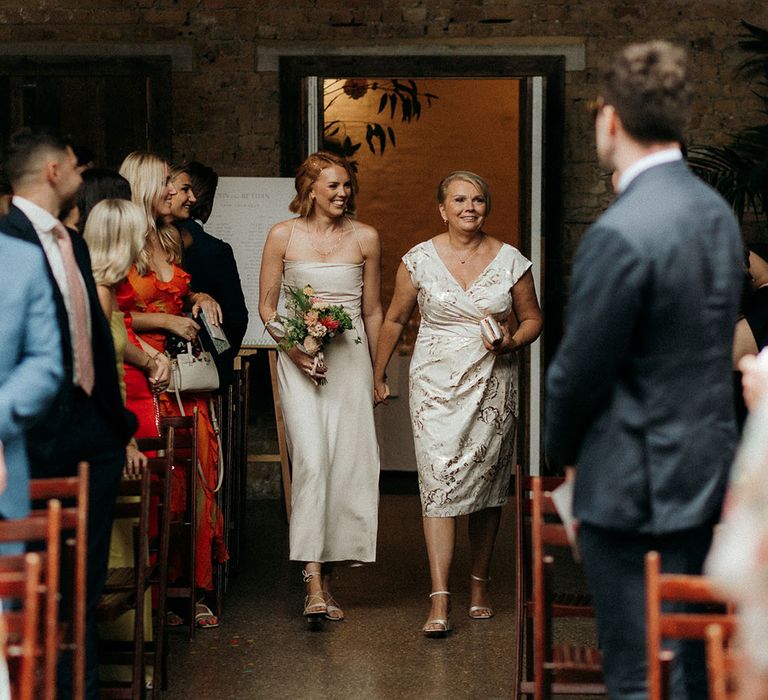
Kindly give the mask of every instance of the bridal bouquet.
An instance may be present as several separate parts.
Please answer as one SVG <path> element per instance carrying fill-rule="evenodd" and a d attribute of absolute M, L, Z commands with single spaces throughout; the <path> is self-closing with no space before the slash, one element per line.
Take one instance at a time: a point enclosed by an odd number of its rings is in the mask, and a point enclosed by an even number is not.
<path fill-rule="evenodd" d="M 286 304 L 290 314 L 286 317 L 274 313 L 267 324 L 281 337 L 277 347 L 285 351 L 297 346 L 305 353 L 315 358 L 315 369 L 323 364 L 323 348 L 336 336 L 347 330 L 353 330 L 352 319 L 342 305 L 333 305 L 317 296 L 311 286 L 306 286 L 302 289 L 286 286 L 287 297 Z M 323 376 L 313 377 L 318 384 L 325 384 L 327 380 Z M 354 342 L 360 343 L 362 339 L 358 336 Z"/>

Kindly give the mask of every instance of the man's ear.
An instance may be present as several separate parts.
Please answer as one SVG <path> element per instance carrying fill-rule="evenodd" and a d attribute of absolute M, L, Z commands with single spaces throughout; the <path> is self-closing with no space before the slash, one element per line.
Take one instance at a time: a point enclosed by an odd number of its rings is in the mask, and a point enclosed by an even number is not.
<path fill-rule="evenodd" d="M 612 105 L 606 105 L 604 108 L 608 131 L 611 136 L 615 136 L 618 130 L 623 128 L 620 117 Z"/>
<path fill-rule="evenodd" d="M 50 184 L 55 184 L 59 177 L 60 171 L 60 165 L 58 161 L 54 159 L 46 161 L 44 168 L 45 168 L 45 175 L 46 181 Z"/>

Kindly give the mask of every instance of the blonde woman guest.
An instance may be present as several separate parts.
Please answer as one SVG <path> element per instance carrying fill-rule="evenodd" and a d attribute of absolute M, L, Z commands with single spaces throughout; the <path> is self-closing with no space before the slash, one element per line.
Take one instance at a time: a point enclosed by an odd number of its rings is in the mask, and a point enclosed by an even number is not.
<path fill-rule="evenodd" d="M 179 266 L 180 242 L 177 230 L 163 225 L 170 215 L 172 198 L 178 194 L 171 182 L 167 164 L 153 153 L 135 152 L 126 157 L 119 171 L 130 183 L 133 201 L 142 208 L 146 236 L 143 248 L 135 265 L 130 268 L 126 281 L 116 291 L 120 310 L 130 313 L 132 327 L 139 339 L 157 352 L 163 352 L 168 340 L 194 341 L 200 328 L 195 320 L 184 315 L 184 310 L 189 308 L 195 317 L 202 308 L 210 320 L 221 321 L 220 307 L 209 295 L 190 292 L 190 277 Z M 209 394 L 184 394 L 182 398 L 185 413 L 190 416 L 197 407 L 199 417 L 198 434 L 198 456 L 203 475 L 197 479 L 197 496 L 202 505 L 198 510 L 195 574 L 195 583 L 202 597 L 197 605 L 196 622 L 199 627 L 218 627 L 218 619 L 203 600 L 205 593 L 213 590 L 213 563 L 226 561 L 227 557 L 223 536 L 223 520 L 213 492 L 218 476 L 218 445 L 209 414 Z M 141 410 L 139 417 L 139 437 L 144 431 L 156 435 L 154 411 Z M 175 399 L 164 392 L 158 398 L 160 413 L 166 415 L 180 415 Z M 177 468 L 174 472 L 176 494 L 184 494 L 185 476 Z M 182 510 L 184 498 L 176 497 L 171 508 Z M 129 371 L 126 366 L 129 407 L 131 403 Z"/>
<path fill-rule="evenodd" d="M 380 244 L 376 229 L 353 219 L 356 180 L 346 160 L 325 151 L 310 155 L 300 167 L 295 178 L 296 194 L 289 208 L 299 216 L 273 226 L 266 241 L 261 264 L 259 313 L 266 324 L 277 310 L 281 284 L 294 288 L 312 287 L 315 295 L 330 303 L 343 305 L 353 319 L 354 329 L 335 337 L 325 350 L 325 366 L 317 366 L 313 358 L 296 347 L 278 354 L 278 382 L 293 470 L 290 534 L 290 559 L 303 562 L 306 596 L 303 614 L 310 620 L 342 620 L 345 614 L 331 595 L 331 580 L 334 562 L 366 563 L 375 561 L 377 525 L 379 459 L 373 417 L 372 358 L 382 319 L 380 296 Z M 317 377 L 324 377 L 328 383 L 319 387 Z"/>
<path fill-rule="evenodd" d="M 379 336 L 374 373 L 376 401 L 385 401 L 389 395 L 384 370 L 418 302 L 422 319 L 410 368 L 410 404 L 422 504 L 423 524 L 432 582 L 431 611 L 422 631 L 427 637 L 441 637 L 451 631 L 449 578 L 455 543 L 456 516 L 468 514 L 472 553 L 470 619 L 484 620 L 494 615 L 488 596 L 489 569 L 503 504 L 506 500 L 514 454 L 517 410 L 517 352 L 540 336 L 542 321 L 529 262 L 517 249 L 486 234 L 484 227 L 492 205 L 486 180 L 469 171 L 456 171 L 443 179 L 437 189 L 438 208 L 447 230 L 409 250 L 397 272 L 395 292 Z M 500 339 L 494 346 L 482 336 L 480 322 L 490 315 L 499 323 Z"/>
<path fill-rule="evenodd" d="M 117 286 L 124 280 L 143 247 L 145 235 L 141 209 L 130 201 L 121 199 L 107 199 L 96 204 L 92 211 L 95 220 L 85 228 L 84 237 L 89 248 L 93 273 L 102 310 L 110 324 L 116 354 L 118 377 L 122 398 L 126 401 L 124 362 L 128 362 L 136 367 L 146 370 L 148 383 L 159 388 L 167 386 L 170 371 L 168 360 L 164 355 L 154 352 L 150 354 L 129 342 L 123 312 L 119 310 L 116 295 Z M 126 449 L 126 474 L 137 475 L 141 467 L 146 464 L 146 459 L 137 449 L 133 438 Z"/>
<path fill-rule="evenodd" d="M 89 249 L 93 273 L 102 310 L 110 324 L 115 348 L 118 376 L 122 398 L 126 400 L 123 363 L 129 361 L 135 366 L 153 368 L 148 380 L 159 386 L 168 379 L 169 368 L 167 363 L 160 362 L 129 342 L 123 314 L 118 307 L 115 288 L 124 279 L 143 247 L 145 235 L 143 213 L 137 205 L 125 199 L 105 199 L 95 205 L 90 212 L 84 231 L 84 237 Z M 134 567 L 133 523 L 122 519 L 114 521 L 110 546 L 109 568 Z M 113 622 L 100 625 L 101 633 L 110 639 L 132 640 L 133 630 L 133 614 L 121 617 Z M 138 477 L 147 463 L 146 455 L 139 451 L 133 437 L 126 448 L 125 477 Z M 151 593 L 147 590 L 144 625 L 146 633 L 151 640 Z"/>

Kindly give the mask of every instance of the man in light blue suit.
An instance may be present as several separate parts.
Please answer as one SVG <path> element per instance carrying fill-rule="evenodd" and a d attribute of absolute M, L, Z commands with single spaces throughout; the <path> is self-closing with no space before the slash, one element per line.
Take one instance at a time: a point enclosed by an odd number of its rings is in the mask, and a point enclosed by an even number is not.
<path fill-rule="evenodd" d="M 27 516 L 30 509 L 29 486 L 29 470 L 25 432 L 44 412 L 58 391 L 64 374 L 61 353 L 61 344 L 50 285 L 42 252 L 32 245 L 0 233 L 0 278 L 3 290 L 3 301 L 0 305 L 0 410 L 0 517 L 8 520 Z M 0 553 L 21 550 L 16 544 L 4 547 L 0 543 Z"/>

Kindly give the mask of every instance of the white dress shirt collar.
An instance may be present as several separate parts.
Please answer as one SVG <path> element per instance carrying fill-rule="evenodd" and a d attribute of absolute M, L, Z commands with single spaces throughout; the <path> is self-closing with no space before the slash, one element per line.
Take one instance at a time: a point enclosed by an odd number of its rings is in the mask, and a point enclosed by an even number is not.
<path fill-rule="evenodd" d="M 679 148 L 675 147 L 655 152 L 636 161 L 629 167 L 624 172 L 621 176 L 618 185 L 618 193 L 623 192 L 635 178 L 643 172 L 655 166 L 682 160 L 682 153 Z"/>
<path fill-rule="evenodd" d="M 59 221 L 49 212 L 33 202 L 20 196 L 14 195 L 12 201 L 13 205 L 19 208 L 27 217 L 37 231 L 48 232 L 52 231 Z"/>

